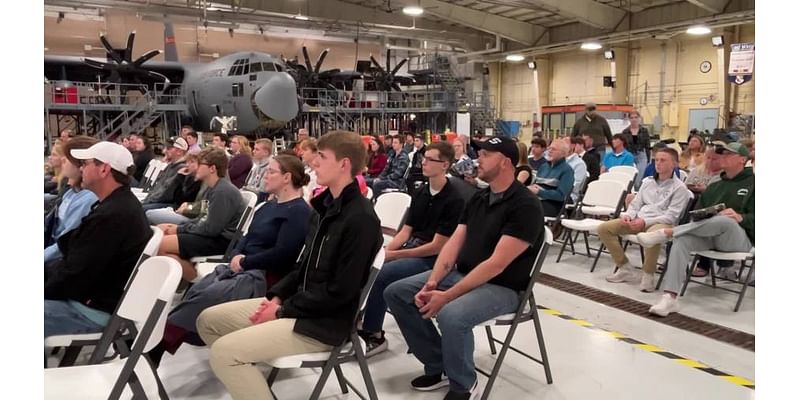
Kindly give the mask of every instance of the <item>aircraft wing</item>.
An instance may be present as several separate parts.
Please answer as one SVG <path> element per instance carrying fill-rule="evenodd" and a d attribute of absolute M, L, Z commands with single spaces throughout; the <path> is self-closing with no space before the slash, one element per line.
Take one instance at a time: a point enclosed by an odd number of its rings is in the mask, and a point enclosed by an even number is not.
<path fill-rule="evenodd" d="M 94 68 L 88 65 L 84 62 L 85 57 L 63 56 L 54 56 L 46 55 L 44 58 L 44 70 L 45 78 L 52 81 L 59 80 L 65 80 L 79 82 L 97 82 L 99 79 L 105 82 L 111 74 L 111 71 Z M 183 81 L 185 73 L 185 65 L 180 63 L 172 62 L 163 62 L 149 61 L 142 66 L 143 69 L 157 73 L 165 76 L 169 79 L 171 83 L 179 83 Z M 107 60 L 102 58 L 90 58 L 93 60 L 101 62 L 107 62 Z"/>

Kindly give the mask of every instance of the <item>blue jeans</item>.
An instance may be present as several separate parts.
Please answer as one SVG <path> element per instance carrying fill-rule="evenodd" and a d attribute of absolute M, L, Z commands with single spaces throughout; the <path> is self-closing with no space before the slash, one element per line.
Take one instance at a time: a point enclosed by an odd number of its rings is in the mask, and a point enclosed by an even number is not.
<path fill-rule="evenodd" d="M 635 186 L 637 190 L 640 186 L 644 175 L 645 170 L 648 164 L 646 152 L 643 149 L 635 154 L 635 165 L 638 171 L 636 179 Z"/>
<path fill-rule="evenodd" d="M 143 210 L 146 211 L 159 209 L 173 206 L 173 204 L 167 203 L 147 203 L 142 205 Z"/>
<path fill-rule="evenodd" d="M 398 182 L 387 180 L 382 179 L 376 182 L 372 180 L 372 187 L 374 194 L 376 197 L 381 194 L 388 189 L 402 189 L 402 181 Z"/>
<path fill-rule="evenodd" d="M 59 335 L 76 334 L 93 333 L 102 332 L 105 327 L 92 321 L 70 305 L 67 301 L 51 300 L 44 300 L 44 337 Z"/>
<path fill-rule="evenodd" d="M 436 257 L 427 257 L 425 258 L 406 258 L 394 260 L 384 264 L 370 292 L 365 312 L 363 324 L 363 330 L 372 333 L 381 332 L 387 309 L 384 299 L 384 292 L 387 287 L 394 282 L 423 272 L 431 270 L 435 262 Z"/>
<path fill-rule="evenodd" d="M 473 358 L 474 346 L 473 328 L 477 325 L 504 314 L 515 312 L 519 304 L 520 296 L 516 291 L 502 286 L 487 283 L 478 287 L 445 305 L 437 315 L 438 331 L 431 320 L 423 319 L 414 302 L 414 297 L 427 281 L 432 272 L 428 271 L 394 282 L 385 290 L 384 297 L 396 320 L 411 351 L 418 360 L 423 363 L 426 375 L 446 374 L 449 379 L 451 391 L 467 393 L 477 379 Z M 439 290 L 447 290 L 465 277 L 462 273 L 454 271 L 444 277 L 439 284 Z"/>
<path fill-rule="evenodd" d="M 170 208 L 163 208 L 159 209 L 155 209 L 146 211 L 146 216 L 150 224 L 155 225 L 163 224 L 168 223 L 179 225 L 183 223 L 191 220 L 191 219 L 177 213 Z"/>

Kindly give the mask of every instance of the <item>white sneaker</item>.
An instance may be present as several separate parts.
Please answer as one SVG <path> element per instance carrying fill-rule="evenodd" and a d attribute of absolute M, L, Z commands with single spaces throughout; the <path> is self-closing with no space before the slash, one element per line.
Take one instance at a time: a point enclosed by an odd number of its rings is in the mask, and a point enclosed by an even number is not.
<path fill-rule="evenodd" d="M 655 231 L 639 233 L 636 235 L 639 242 L 643 247 L 648 248 L 667 242 L 669 240 L 663 228 Z"/>
<path fill-rule="evenodd" d="M 637 273 L 627 266 L 622 266 L 617 269 L 617 271 L 609 275 L 604 278 L 609 282 L 614 283 L 633 282 L 638 279 Z"/>
<path fill-rule="evenodd" d="M 670 313 L 679 311 L 679 306 L 678 302 L 677 297 L 673 298 L 669 293 L 664 293 L 659 303 L 652 306 L 649 310 L 650 313 L 663 317 L 667 317 Z"/>
<path fill-rule="evenodd" d="M 651 273 L 642 273 L 640 285 L 640 290 L 643 292 L 654 292 L 656 285 L 655 274 Z"/>

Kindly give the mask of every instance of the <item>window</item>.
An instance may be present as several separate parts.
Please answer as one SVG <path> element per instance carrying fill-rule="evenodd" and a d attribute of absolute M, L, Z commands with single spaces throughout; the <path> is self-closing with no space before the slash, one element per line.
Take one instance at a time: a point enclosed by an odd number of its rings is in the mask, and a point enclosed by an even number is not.
<path fill-rule="evenodd" d="M 262 63 L 258 62 L 254 63 L 253 62 L 250 66 L 250 73 L 257 73 L 262 71 Z"/>
<path fill-rule="evenodd" d="M 235 97 L 242 97 L 244 93 L 243 92 L 243 83 L 236 83 L 232 84 L 232 96 Z"/>
<path fill-rule="evenodd" d="M 274 65 L 276 69 L 276 71 L 281 72 L 283 71 L 283 67 L 282 66 L 278 64 L 274 64 Z"/>
<path fill-rule="evenodd" d="M 268 71 L 270 72 L 275 71 L 275 64 L 271 63 L 263 63 L 263 69 L 264 71 Z"/>
<path fill-rule="evenodd" d="M 249 72 L 249 59 L 244 59 L 246 60 L 243 60 L 241 68 L 242 68 L 242 75 L 247 75 Z"/>

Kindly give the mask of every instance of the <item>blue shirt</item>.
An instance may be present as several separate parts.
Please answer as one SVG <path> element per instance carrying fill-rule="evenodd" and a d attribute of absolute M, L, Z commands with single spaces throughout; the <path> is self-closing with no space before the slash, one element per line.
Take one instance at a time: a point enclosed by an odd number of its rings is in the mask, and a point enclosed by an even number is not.
<path fill-rule="evenodd" d="M 547 162 L 546 158 L 544 156 L 537 160 L 535 159 L 531 156 L 528 157 L 528 162 L 530 166 L 533 170 L 538 171 L 541 165 Z"/>
<path fill-rule="evenodd" d="M 554 163 L 548 162 L 541 165 L 537 171 L 535 183 L 541 187 L 538 193 L 539 200 L 550 200 L 562 203 L 565 201 L 567 195 L 572 192 L 575 178 L 573 168 L 567 163 L 566 159 L 562 159 Z"/>
<path fill-rule="evenodd" d="M 85 190 L 76 191 L 72 189 L 68 189 L 64 194 L 58 210 L 58 214 L 52 234 L 54 243 L 44 249 L 44 263 L 63 257 L 56 242 L 60 236 L 73 230 L 79 226 L 83 217 L 89 214 L 92 205 L 98 200 L 95 194 L 89 190 Z"/>
<path fill-rule="evenodd" d="M 611 167 L 618 166 L 635 166 L 635 159 L 633 155 L 627 150 L 623 150 L 620 154 L 616 154 L 612 151 L 606 151 L 603 160 L 603 165 L 608 171 Z"/>

